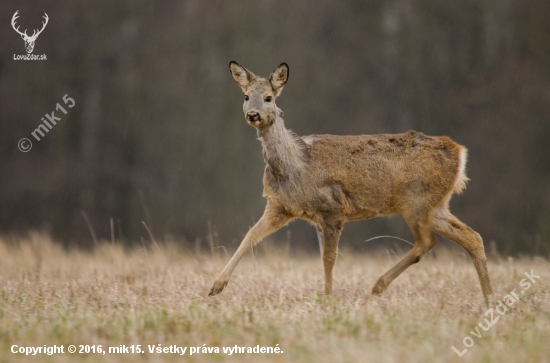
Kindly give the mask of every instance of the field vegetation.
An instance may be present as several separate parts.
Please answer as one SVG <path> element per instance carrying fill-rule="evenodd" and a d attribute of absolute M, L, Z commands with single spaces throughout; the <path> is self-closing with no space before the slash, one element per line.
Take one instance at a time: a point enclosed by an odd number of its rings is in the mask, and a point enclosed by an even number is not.
<path fill-rule="evenodd" d="M 203 253 L 169 244 L 130 249 L 104 242 L 91 251 L 65 250 L 45 236 L 36 234 L 23 239 L 4 238 L 0 244 L 0 362 L 318 362 L 548 362 L 550 358 L 550 272 L 548 260 L 540 258 L 491 258 L 489 266 L 497 301 L 513 290 L 521 291 L 520 282 L 527 272 L 540 276 L 495 324 L 486 331 L 479 329 L 481 338 L 469 334 L 483 319 L 486 310 L 474 268 L 465 252 L 454 252 L 438 247 L 427 257 L 401 275 L 381 297 L 374 297 L 369 293 L 377 278 L 399 259 L 401 253 L 358 254 L 342 251 L 336 266 L 333 296 L 322 296 L 323 282 L 322 265 L 318 256 L 295 253 L 288 245 L 266 242 L 247 255 L 236 270 L 227 288 L 218 296 L 206 297 L 212 282 L 228 258 L 222 248 Z M 13 347 L 64 345 L 65 354 L 28 356 L 10 352 Z M 280 347 L 282 354 L 224 354 L 222 348 L 236 347 Z M 71 345 L 101 345 L 106 354 L 70 354 L 65 351 Z M 165 347 L 175 345 L 188 348 L 186 355 L 149 353 L 148 344 Z M 146 353 L 108 353 L 109 347 L 138 346 Z M 219 347 L 220 353 L 197 353 L 190 356 L 190 347 Z M 474 343 L 460 358 L 451 348 L 464 349 L 463 340 L 469 335 Z"/>

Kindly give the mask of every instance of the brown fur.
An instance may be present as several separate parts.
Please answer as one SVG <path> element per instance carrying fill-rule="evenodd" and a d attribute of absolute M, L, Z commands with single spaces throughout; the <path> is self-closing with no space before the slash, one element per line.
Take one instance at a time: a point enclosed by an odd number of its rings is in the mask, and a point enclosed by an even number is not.
<path fill-rule="evenodd" d="M 370 218 L 401 213 L 414 234 L 415 246 L 400 262 L 380 278 L 373 289 L 373 293 L 380 293 L 407 267 L 419 261 L 435 244 L 433 231 L 463 246 L 471 256 L 478 273 L 484 295 L 487 300 L 492 291 L 481 237 L 451 214 L 448 205 L 451 195 L 463 191 L 467 179 L 465 175 L 466 149 L 445 136 L 433 137 L 414 131 L 392 135 L 367 135 L 353 136 L 313 135 L 300 137 L 285 128 L 282 113 L 275 104 L 275 99 L 280 93 L 288 78 L 288 67 L 284 62 L 266 79 L 261 78 L 234 62 L 230 62 L 230 69 L 234 79 L 240 85 L 248 99 L 243 106 L 246 120 L 256 129 L 263 146 L 263 153 L 266 166 L 263 181 L 267 207 L 260 221 L 249 231 L 235 254 L 216 280 L 209 295 L 214 295 L 222 291 L 235 267 L 246 250 L 293 219 L 301 218 L 321 227 L 323 238 L 322 255 L 325 272 L 325 293 L 330 294 L 332 290 L 332 269 L 336 260 L 340 234 L 346 221 Z"/>

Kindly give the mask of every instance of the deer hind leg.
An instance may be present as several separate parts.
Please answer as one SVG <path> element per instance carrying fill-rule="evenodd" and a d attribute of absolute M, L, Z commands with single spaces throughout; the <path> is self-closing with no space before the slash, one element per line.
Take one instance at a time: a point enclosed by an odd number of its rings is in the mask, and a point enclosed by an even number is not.
<path fill-rule="evenodd" d="M 343 226 L 343 222 L 338 220 L 338 221 L 327 223 L 323 223 L 321 227 L 322 231 L 322 253 L 322 257 L 325 275 L 325 294 L 330 295 L 332 292 L 332 271 L 338 255 L 338 246 L 341 233 Z"/>
<path fill-rule="evenodd" d="M 432 232 L 432 225 L 430 219 L 426 218 L 423 222 L 411 217 L 404 216 L 414 235 L 415 241 L 414 247 L 407 253 L 405 257 L 383 275 L 379 278 L 372 290 L 373 295 L 377 295 L 385 291 L 391 282 L 410 266 L 416 263 L 435 246 L 436 242 Z"/>
<path fill-rule="evenodd" d="M 482 290 L 486 303 L 490 304 L 490 296 L 493 293 L 487 267 L 487 259 L 484 250 L 483 241 L 480 235 L 450 213 L 447 207 L 442 205 L 435 211 L 433 223 L 435 232 L 465 248 L 471 257 L 479 278 Z"/>
<path fill-rule="evenodd" d="M 212 296 L 221 292 L 227 284 L 232 273 L 239 261 L 249 248 L 254 246 L 264 238 L 276 231 L 288 223 L 292 218 L 280 207 L 272 203 L 268 202 L 267 206 L 262 217 L 260 219 L 248 232 L 235 253 L 219 275 L 214 283 L 209 295 Z"/>

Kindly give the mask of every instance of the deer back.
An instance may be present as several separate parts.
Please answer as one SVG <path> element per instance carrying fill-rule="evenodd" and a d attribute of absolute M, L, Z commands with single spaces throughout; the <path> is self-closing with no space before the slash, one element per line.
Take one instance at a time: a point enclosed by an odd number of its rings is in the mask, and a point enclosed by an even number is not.
<path fill-rule="evenodd" d="M 463 169 L 467 150 L 447 137 L 432 137 L 413 131 L 402 134 L 384 135 L 337 136 L 333 135 L 312 135 L 299 138 L 305 145 L 304 155 L 305 167 L 288 173 L 286 178 L 273 172 L 268 165 L 264 175 L 264 197 L 281 205 L 292 215 L 318 222 L 323 215 L 336 213 L 349 220 L 366 218 L 397 213 L 415 213 L 431 209 L 446 197 L 454 192 L 460 192 L 466 180 Z"/>

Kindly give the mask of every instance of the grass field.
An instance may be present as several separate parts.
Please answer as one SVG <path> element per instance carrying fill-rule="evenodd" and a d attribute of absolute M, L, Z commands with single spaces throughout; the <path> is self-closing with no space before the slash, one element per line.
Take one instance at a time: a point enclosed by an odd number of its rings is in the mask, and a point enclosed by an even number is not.
<path fill-rule="evenodd" d="M 367 255 L 342 252 L 336 265 L 333 297 L 323 296 L 322 264 L 318 256 L 295 255 L 287 249 L 266 243 L 244 258 L 226 289 L 215 297 L 207 297 L 211 284 L 228 259 L 225 253 L 200 255 L 170 246 L 128 251 L 119 246 L 103 244 L 93 252 L 65 251 L 44 236 L 34 235 L 17 243 L 0 241 L 0 362 L 350 362 L 550 362 L 550 264 L 542 258 L 492 259 L 489 266 L 495 292 L 495 303 L 515 289 L 518 294 L 522 289 L 520 282 L 528 271 L 540 276 L 501 317 L 487 330 L 478 328 L 481 338 L 470 334 L 483 320 L 486 311 L 475 270 L 465 253 L 448 253 L 443 248 L 436 251 L 437 257 L 429 256 L 402 274 L 381 297 L 372 297 L 370 290 L 379 276 L 399 260 L 397 255 Z M 12 345 L 22 347 L 64 346 L 64 354 L 28 356 L 11 353 Z M 223 353 L 223 347 L 279 347 L 283 353 L 273 354 Z M 175 346 L 188 347 L 184 356 L 168 353 L 149 353 L 148 345 Z M 146 353 L 108 353 L 109 347 L 138 347 Z M 106 353 L 79 354 L 80 345 L 101 346 Z M 464 351 L 464 342 L 474 344 L 460 357 L 450 347 Z M 203 347 L 218 348 L 220 353 L 201 353 Z M 66 351 L 71 343 L 77 347 L 77 353 L 71 354 Z M 191 347 L 200 347 L 199 352 L 189 356 Z"/>

